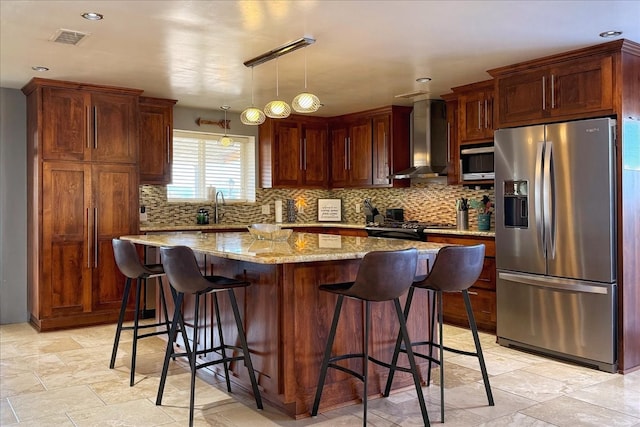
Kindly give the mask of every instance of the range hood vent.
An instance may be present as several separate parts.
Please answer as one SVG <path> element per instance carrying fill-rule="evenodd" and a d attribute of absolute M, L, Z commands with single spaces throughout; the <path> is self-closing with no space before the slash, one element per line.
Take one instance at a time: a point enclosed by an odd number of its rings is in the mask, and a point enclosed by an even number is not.
<path fill-rule="evenodd" d="M 447 157 L 448 152 L 446 112 L 446 105 L 444 101 L 438 100 L 423 100 L 414 102 L 412 125 L 412 167 L 395 173 L 391 177 L 395 179 L 426 179 L 447 176 Z"/>

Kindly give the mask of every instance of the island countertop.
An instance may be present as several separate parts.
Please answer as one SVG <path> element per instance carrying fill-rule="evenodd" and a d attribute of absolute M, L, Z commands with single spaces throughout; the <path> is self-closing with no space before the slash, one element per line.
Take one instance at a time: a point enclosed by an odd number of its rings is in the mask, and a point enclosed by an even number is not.
<path fill-rule="evenodd" d="M 149 246 L 187 246 L 198 252 L 217 257 L 263 264 L 278 264 L 359 259 L 370 251 L 398 250 L 415 247 L 420 255 L 434 256 L 445 244 L 370 237 L 357 237 L 310 233 L 293 232 L 287 241 L 256 240 L 247 232 L 221 232 L 219 233 L 191 233 L 187 234 L 173 233 L 121 236 L 125 240 L 129 240 L 134 243 Z"/>

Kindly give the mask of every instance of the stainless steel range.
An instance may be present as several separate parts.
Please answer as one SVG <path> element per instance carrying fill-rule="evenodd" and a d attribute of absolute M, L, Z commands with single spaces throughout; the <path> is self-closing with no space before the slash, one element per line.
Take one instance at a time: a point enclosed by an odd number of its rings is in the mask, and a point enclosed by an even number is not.
<path fill-rule="evenodd" d="M 455 229 L 456 225 L 452 224 L 428 222 L 408 221 L 390 221 L 388 219 L 381 223 L 374 222 L 366 224 L 365 229 L 370 237 L 392 238 L 418 241 L 427 241 L 427 230 L 444 229 Z"/>

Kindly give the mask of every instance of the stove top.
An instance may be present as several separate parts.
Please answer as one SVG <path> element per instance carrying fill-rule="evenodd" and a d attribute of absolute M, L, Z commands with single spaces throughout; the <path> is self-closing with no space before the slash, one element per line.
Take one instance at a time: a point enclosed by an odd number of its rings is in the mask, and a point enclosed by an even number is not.
<path fill-rule="evenodd" d="M 435 229 L 452 229 L 457 228 L 455 224 L 440 223 L 434 222 L 403 221 L 392 221 L 386 220 L 382 223 L 373 222 L 366 224 L 366 228 L 396 229 L 414 230 Z"/>

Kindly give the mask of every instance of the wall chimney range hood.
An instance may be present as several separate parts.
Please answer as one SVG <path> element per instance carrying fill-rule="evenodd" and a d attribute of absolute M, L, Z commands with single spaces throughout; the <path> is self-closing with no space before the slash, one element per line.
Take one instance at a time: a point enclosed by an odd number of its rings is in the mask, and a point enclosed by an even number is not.
<path fill-rule="evenodd" d="M 446 112 L 446 105 L 444 101 L 438 100 L 422 100 L 414 102 L 412 125 L 412 167 L 395 173 L 390 176 L 394 179 L 425 179 L 442 177 L 447 175 L 447 157 L 448 152 Z"/>

